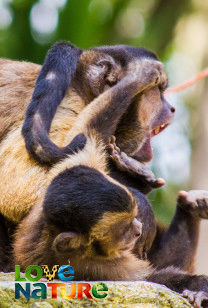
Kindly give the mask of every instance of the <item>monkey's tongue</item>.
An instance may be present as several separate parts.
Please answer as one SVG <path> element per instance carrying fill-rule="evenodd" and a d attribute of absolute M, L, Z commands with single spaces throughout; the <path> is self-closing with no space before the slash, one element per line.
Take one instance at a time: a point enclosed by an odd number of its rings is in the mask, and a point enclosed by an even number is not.
<path fill-rule="evenodd" d="M 137 153 L 135 153 L 133 157 L 140 162 L 146 162 L 150 161 L 153 157 L 153 153 L 150 142 L 152 137 L 148 136 L 145 142 L 141 148 Z"/>

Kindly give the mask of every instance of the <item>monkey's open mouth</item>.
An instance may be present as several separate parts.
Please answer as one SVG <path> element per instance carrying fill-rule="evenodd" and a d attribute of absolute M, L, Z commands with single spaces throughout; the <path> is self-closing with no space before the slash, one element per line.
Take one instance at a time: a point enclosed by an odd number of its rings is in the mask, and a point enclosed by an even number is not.
<path fill-rule="evenodd" d="M 163 124 L 159 126 L 152 130 L 151 137 L 153 137 L 157 135 L 163 131 L 169 124 L 170 123 L 165 123 L 167 124 Z"/>
<path fill-rule="evenodd" d="M 164 124 L 158 125 L 157 127 L 152 129 L 151 133 L 147 134 L 144 142 L 142 146 L 137 153 L 134 154 L 133 158 L 134 158 L 140 162 L 144 162 L 142 163 L 149 162 L 153 157 L 153 151 L 151 145 L 151 138 L 157 135 L 163 131 L 170 123 L 166 123 Z"/>

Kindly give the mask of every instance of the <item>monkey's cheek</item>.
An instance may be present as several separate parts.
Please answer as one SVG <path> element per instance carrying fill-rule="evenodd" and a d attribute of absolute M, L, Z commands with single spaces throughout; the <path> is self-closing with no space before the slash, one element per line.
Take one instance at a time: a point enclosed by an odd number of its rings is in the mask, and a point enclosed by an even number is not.
<path fill-rule="evenodd" d="M 150 142 L 152 138 L 148 137 L 142 147 L 138 152 L 134 154 L 133 158 L 134 158 L 140 162 L 149 162 L 153 157 L 153 153 Z"/>

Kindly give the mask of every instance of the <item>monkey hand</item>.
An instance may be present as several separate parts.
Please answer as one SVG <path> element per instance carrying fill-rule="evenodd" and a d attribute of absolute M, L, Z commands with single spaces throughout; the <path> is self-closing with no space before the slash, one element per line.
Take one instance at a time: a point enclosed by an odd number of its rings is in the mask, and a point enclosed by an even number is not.
<path fill-rule="evenodd" d="M 165 73 L 163 68 L 163 64 L 161 62 L 145 58 L 142 59 L 134 62 L 130 62 L 127 73 L 130 77 L 131 79 L 135 81 L 138 87 L 138 93 L 156 86 L 167 82 L 167 77 Z"/>
<path fill-rule="evenodd" d="M 113 135 L 109 141 L 108 150 L 111 159 L 116 166 L 119 171 L 126 173 L 140 184 L 140 190 L 145 194 L 149 193 L 152 189 L 159 188 L 165 184 L 164 180 L 160 178 L 156 179 L 154 175 L 150 169 L 146 166 L 138 161 L 130 157 L 125 153 L 121 151 L 119 147 L 115 144 L 116 139 Z"/>
<path fill-rule="evenodd" d="M 187 298 L 190 303 L 196 308 L 204 307 L 208 307 L 208 294 L 207 292 L 199 291 L 197 292 L 188 290 L 184 290 L 182 294 L 183 297 Z"/>
<path fill-rule="evenodd" d="M 185 191 L 180 191 L 178 195 L 178 201 L 177 199 L 178 206 L 179 206 L 193 215 L 194 217 L 202 219 L 208 219 L 208 191 L 200 190 L 191 190 L 187 192 Z"/>

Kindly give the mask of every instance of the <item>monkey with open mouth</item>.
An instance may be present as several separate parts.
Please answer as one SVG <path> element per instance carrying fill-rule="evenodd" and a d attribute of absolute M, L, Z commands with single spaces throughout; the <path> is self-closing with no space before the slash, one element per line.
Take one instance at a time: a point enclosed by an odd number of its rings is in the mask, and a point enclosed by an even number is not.
<path fill-rule="evenodd" d="M 176 256 L 182 246 L 177 248 L 173 252 L 173 246 L 182 235 L 188 239 L 190 228 L 188 222 L 194 222 L 197 227 L 200 218 L 207 218 L 207 202 L 208 193 L 199 191 L 185 192 L 180 192 L 175 216 L 169 229 L 161 236 L 160 247 L 156 247 L 158 233 L 155 238 L 151 231 L 153 244 L 147 235 L 146 239 L 145 252 L 150 258 L 157 257 L 159 271 L 149 267 L 148 262 L 137 258 L 131 252 L 134 247 L 139 247 L 141 236 L 141 209 L 147 208 L 145 197 L 135 189 L 134 184 L 130 187 L 122 183 L 127 179 L 115 180 L 108 166 L 108 155 L 106 151 L 110 136 L 115 135 L 117 139 L 117 146 L 113 137 L 108 147 L 112 163 L 127 176 L 139 178 L 150 186 L 160 186 L 164 183 L 160 180 L 154 180 L 151 174 L 139 161 L 146 161 L 152 158 L 152 152 L 150 146 L 150 138 L 165 128 L 172 119 L 175 110 L 165 100 L 159 90 L 167 86 L 167 79 L 160 64 L 156 61 L 140 57 L 129 58 L 126 73 L 119 81 L 109 87 L 90 103 L 86 107 L 78 116 L 66 139 L 68 143 L 67 147 L 58 148 L 48 139 L 49 121 L 47 130 L 44 126 L 45 107 L 48 103 L 48 96 L 44 103 L 45 96 L 51 95 L 44 87 L 44 82 L 41 78 L 48 78 L 48 73 L 54 77 L 49 81 L 56 79 L 56 72 L 50 66 L 50 71 L 46 70 L 46 77 L 40 74 L 36 86 L 31 104 L 27 110 L 23 133 L 29 153 L 41 163 L 54 164 L 53 168 L 49 171 L 51 184 L 46 189 L 41 202 L 36 205 L 28 216 L 20 225 L 17 232 L 14 247 L 16 261 L 25 268 L 30 262 L 40 264 L 44 261 L 51 265 L 56 263 L 65 264 L 69 258 L 77 274 L 77 279 L 96 280 L 129 280 L 146 279 L 164 284 L 176 291 L 181 292 L 197 305 L 207 301 L 207 277 L 190 275 L 180 270 L 185 268 L 189 269 L 192 265 L 192 253 L 195 248 L 194 244 L 182 254 L 184 258 Z M 130 115 L 136 120 L 132 122 L 137 129 L 137 134 L 130 125 L 129 136 L 132 128 L 132 142 L 121 138 L 125 135 L 123 127 Z M 24 241 L 30 237 L 30 243 L 37 242 L 37 249 L 31 251 L 31 245 Z M 145 226 L 152 223 L 147 214 Z M 32 225 L 33 232 L 28 233 L 27 225 Z M 54 157 L 50 157 L 52 148 L 54 148 Z M 177 231 L 179 222 L 182 230 Z M 163 253 L 163 259 L 158 257 Z M 29 143 L 26 142 L 29 135 Z M 41 83 L 41 92 L 39 87 Z"/>
<path fill-rule="evenodd" d="M 40 199 L 42 194 L 51 182 L 54 173 L 60 161 L 75 153 L 80 154 L 85 150 L 89 133 L 99 137 L 104 146 L 102 150 L 105 157 L 105 150 L 110 136 L 115 134 L 120 151 L 128 154 L 128 176 L 139 177 L 140 181 L 136 180 L 130 189 L 121 183 L 126 180 L 124 175 L 120 177 L 119 183 L 137 200 L 137 205 L 148 204 L 145 198 L 138 190 L 150 190 L 140 184 L 142 181 L 150 187 L 161 186 L 165 182 L 151 178 L 145 168 L 138 164 L 137 160 L 146 161 L 152 158 L 150 140 L 153 135 L 157 134 L 169 124 L 174 114 L 174 108 L 167 103 L 162 94 L 167 85 L 167 78 L 160 64 L 155 55 L 145 49 L 126 46 L 103 47 L 82 51 L 66 43 L 60 43 L 52 48 L 47 57 L 37 81 L 32 101 L 28 108 L 23 128 L 23 132 L 29 156 L 25 150 L 23 139 L 20 134 L 20 124 L 23 118 L 20 113 L 12 114 L 3 105 L 2 109 L 7 115 L 8 120 L 3 128 L 6 135 L 1 145 L 1 153 L 7 158 L 6 165 L 4 160 L 1 165 L 4 173 L 4 180 L 11 194 L 6 194 L 4 184 L 1 188 L 2 193 L 0 210 L 6 218 L 17 223 L 27 214 L 34 203 Z M 143 215 L 148 223 L 143 225 L 150 229 L 146 236 L 147 247 L 146 252 L 150 246 L 151 253 L 143 253 L 149 257 L 163 255 L 171 246 L 170 238 L 174 237 L 180 251 L 187 239 L 191 243 L 190 248 L 184 253 L 185 257 L 177 260 L 177 265 L 183 269 L 190 269 L 198 235 L 198 219 L 192 219 L 194 215 L 182 215 L 178 209 L 170 229 L 163 233 L 159 231 L 155 237 L 156 228 L 153 215 L 148 205 L 142 207 Z M 113 165 L 119 165 L 119 169 L 123 168 L 127 161 L 117 154 L 111 156 Z M 27 74 L 17 74 L 16 64 L 12 68 L 15 72 L 14 80 L 21 83 L 23 76 L 29 82 L 30 71 L 28 66 Z M 161 268 L 167 266 L 166 261 L 175 266 L 177 252 L 167 256 L 167 260 L 159 265 Z M 172 232 L 181 220 L 186 232 Z M 194 222 L 191 242 L 189 236 L 190 225 L 187 221 Z M 6 183 L 6 177 L 10 174 L 14 174 L 12 183 Z M 50 134 L 51 139 L 59 145 L 58 147 L 49 139 L 48 134 L 54 116 Z M 96 151 L 91 154 L 96 163 L 97 149 L 91 147 Z M 115 109 L 114 100 L 120 103 L 119 108 Z M 182 234 L 188 233 L 184 238 L 181 242 Z M 16 141 L 17 147 L 10 150 Z M 104 109 L 111 101 L 110 108 Z M 85 159 L 81 155 L 80 164 Z M 130 155 L 133 161 L 129 164 Z M 113 153 L 116 149 L 112 142 L 113 148 Z M 7 60 L 2 66 L 8 65 Z M 102 164 L 97 169 L 102 170 Z M 113 172 L 108 169 L 107 174 Z M 22 64 L 23 69 L 27 64 Z M 8 89 L 7 83 L 4 90 Z M 25 93 L 21 87 L 21 93 Z M 61 103 L 57 111 L 56 107 Z M 132 118 L 132 122 L 126 121 Z"/>

